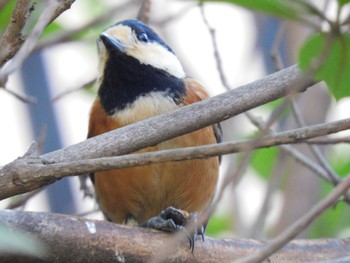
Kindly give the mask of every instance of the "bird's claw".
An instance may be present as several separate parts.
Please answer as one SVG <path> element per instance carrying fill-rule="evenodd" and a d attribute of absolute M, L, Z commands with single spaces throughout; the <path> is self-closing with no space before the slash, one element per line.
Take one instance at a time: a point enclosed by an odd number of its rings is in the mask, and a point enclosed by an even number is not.
<path fill-rule="evenodd" d="M 181 231 L 185 231 L 187 235 L 189 241 L 190 249 L 193 253 L 194 249 L 195 241 L 199 234 L 204 242 L 204 237 L 205 227 L 202 225 L 198 227 L 197 221 L 198 217 L 198 213 L 195 212 L 190 214 L 186 211 L 174 208 L 170 206 L 161 212 L 159 216 L 153 217 L 146 221 L 146 222 L 141 226 L 169 232 Z M 196 228 L 194 231 L 189 232 L 185 226 L 189 224 L 192 220 Z"/>

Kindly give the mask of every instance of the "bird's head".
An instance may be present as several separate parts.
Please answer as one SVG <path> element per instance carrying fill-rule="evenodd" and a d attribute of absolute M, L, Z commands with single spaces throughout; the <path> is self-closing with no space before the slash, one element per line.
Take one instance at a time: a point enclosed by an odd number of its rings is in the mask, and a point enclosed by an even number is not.
<path fill-rule="evenodd" d="M 107 60 L 116 60 L 119 66 L 127 66 L 122 63 L 128 64 L 132 60 L 137 60 L 140 64 L 150 66 L 158 70 L 160 70 L 170 75 L 181 79 L 185 77 L 184 71 L 179 61 L 171 48 L 150 28 L 138 20 L 126 20 L 117 23 L 108 28 L 103 32 L 102 32 L 98 41 L 98 45 L 100 58 L 100 71 L 102 76 Z"/>

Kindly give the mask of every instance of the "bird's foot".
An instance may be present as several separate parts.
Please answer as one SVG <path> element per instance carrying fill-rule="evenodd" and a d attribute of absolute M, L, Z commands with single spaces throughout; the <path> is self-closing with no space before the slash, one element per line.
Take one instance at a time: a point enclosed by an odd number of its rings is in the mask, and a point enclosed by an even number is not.
<path fill-rule="evenodd" d="M 170 206 L 161 212 L 159 216 L 153 217 L 146 221 L 142 226 L 145 227 L 170 232 L 175 232 L 181 230 L 186 232 L 190 244 L 190 248 L 193 254 L 194 248 L 194 244 L 197 237 L 199 234 L 204 242 L 204 235 L 205 227 L 202 225 L 198 227 L 197 221 L 198 219 L 198 213 L 194 212 L 195 213 L 189 213 L 186 211 L 174 208 Z M 192 220 L 195 226 L 195 230 L 190 232 L 185 228 Z"/>

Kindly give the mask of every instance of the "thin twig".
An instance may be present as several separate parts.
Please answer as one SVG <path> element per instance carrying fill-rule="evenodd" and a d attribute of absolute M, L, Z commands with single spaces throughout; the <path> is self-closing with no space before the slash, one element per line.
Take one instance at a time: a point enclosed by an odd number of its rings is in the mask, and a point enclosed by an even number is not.
<path fill-rule="evenodd" d="M 214 57 L 216 62 L 217 70 L 218 71 L 221 82 L 226 89 L 226 90 L 230 90 L 231 89 L 229 85 L 223 70 L 222 61 L 218 47 L 216 37 L 216 33 L 215 29 L 211 27 L 205 15 L 204 6 L 205 5 L 201 2 L 199 6 L 200 8 L 202 19 L 205 25 L 206 26 L 211 38 L 214 51 Z"/>
<path fill-rule="evenodd" d="M 16 98 L 17 99 L 25 103 L 32 104 L 34 105 L 37 104 L 37 99 L 35 97 L 24 94 L 20 94 L 17 92 L 11 90 L 7 88 L 3 88 L 4 91 L 10 94 Z M 1 86 L 0 88 L 1 90 Z"/>
<path fill-rule="evenodd" d="M 223 154 L 227 154 L 250 151 L 250 150 L 263 148 L 285 144 L 298 143 L 302 142 L 307 139 L 345 130 L 350 129 L 350 119 L 343 120 L 310 126 L 288 131 L 273 134 L 254 139 L 239 141 L 241 142 L 231 142 L 193 147 L 181 148 L 169 150 L 164 150 L 156 152 L 151 152 L 131 154 L 121 156 L 107 157 L 60 163 L 46 164 L 44 169 L 49 173 L 50 169 L 57 171 L 57 173 L 68 174 L 81 174 L 105 170 L 146 165 L 162 162 L 177 161 L 192 159 L 203 159 Z"/>
<path fill-rule="evenodd" d="M 54 0 L 49 1 L 47 6 L 42 13 L 33 29 L 29 34 L 27 38 L 12 60 L 9 61 L 0 71 L 0 83 L 4 83 L 8 76 L 20 67 L 25 59 L 28 57 L 34 48 L 41 34 L 45 27 L 49 24 L 53 17 L 56 13 L 56 9 L 62 4 Z"/>
<path fill-rule="evenodd" d="M 47 188 L 40 188 L 28 193 L 22 195 L 12 201 L 7 205 L 5 209 L 14 209 L 23 206 L 33 197 Z"/>
<path fill-rule="evenodd" d="M 67 30 L 61 33 L 57 33 L 43 40 L 36 44 L 34 51 L 38 51 L 51 46 L 69 41 L 73 40 L 76 35 L 88 29 L 104 23 L 114 17 L 118 17 L 121 14 L 135 5 L 135 1 L 128 1 L 120 5 L 112 7 L 105 13 L 99 16 L 94 18 L 90 21 L 83 25 L 71 30 Z"/>
<path fill-rule="evenodd" d="M 89 81 L 78 87 L 71 89 L 69 89 L 55 96 L 51 99 L 51 102 L 56 102 L 66 96 L 70 94 L 81 90 L 84 89 L 88 88 L 95 83 L 97 78 L 93 78 L 93 79 Z"/>
<path fill-rule="evenodd" d="M 287 28 L 287 22 L 284 21 L 279 25 L 278 30 L 275 35 L 275 37 L 270 51 L 270 55 L 274 63 L 276 71 L 282 70 L 284 67 L 283 63 L 279 49 L 283 40 L 283 38 Z"/>
<path fill-rule="evenodd" d="M 282 144 L 281 149 L 287 152 L 293 156 L 296 161 L 304 165 L 308 168 L 315 172 L 319 176 L 327 181 L 332 181 L 325 172 L 324 169 L 317 164 L 305 155 L 296 149 L 288 145 L 283 145 Z M 273 132 L 265 127 L 265 123 L 261 120 L 258 119 L 248 112 L 246 112 L 246 115 L 251 122 L 261 131 L 268 134 L 273 134 Z"/>
<path fill-rule="evenodd" d="M 275 193 L 279 186 L 284 174 L 286 158 L 285 159 L 286 154 L 284 152 L 280 152 L 278 157 L 278 161 L 274 168 L 270 177 L 267 182 L 267 186 L 265 190 L 266 193 L 263 199 L 263 201 L 258 214 L 255 221 L 250 228 L 250 232 L 249 237 L 252 238 L 262 238 L 261 234 L 265 225 L 266 220 L 267 216 L 270 211 L 271 201 L 273 194 Z"/>
<path fill-rule="evenodd" d="M 315 156 L 317 160 L 322 167 L 327 173 L 329 178 L 331 179 L 333 184 L 336 185 L 336 183 L 340 181 L 340 176 L 334 171 L 320 150 L 316 145 L 309 145 L 309 147 Z M 293 115 L 295 119 L 299 126 L 300 127 L 306 126 L 306 124 L 301 114 L 299 109 L 294 100 L 291 100 L 291 103 Z"/>
<path fill-rule="evenodd" d="M 146 24 L 150 23 L 149 22 L 150 17 L 150 13 L 152 2 L 151 0 L 143 0 L 141 4 L 141 6 L 138 13 L 137 18 L 139 20 Z"/>
<path fill-rule="evenodd" d="M 350 175 L 348 175 L 345 180 L 337 185 L 325 198 L 312 208 L 310 212 L 308 212 L 274 239 L 268 242 L 268 246 L 262 249 L 258 252 L 252 255 L 241 259 L 234 262 L 239 263 L 252 263 L 261 262 L 266 259 L 271 255 L 284 246 L 294 238 L 301 232 L 305 229 L 316 219 L 324 212 L 328 209 L 336 204 L 341 196 L 349 189 L 350 185 Z"/>
<path fill-rule="evenodd" d="M 120 156 L 84 159 L 73 161 L 69 161 L 54 163 L 46 162 L 47 164 L 42 163 L 47 155 L 42 155 L 40 159 L 31 157 L 26 163 L 26 158 L 22 158 L 7 165 L 0 172 L 0 200 L 16 194 L 23 193 L 23 188 L 28 191 L 33 190 L 41 186 L 70 175 L 79 175 L 93 172 L 152 164 L 156 163 L 194 159 L 201 159 L 219 155 L 278 145 L 285 143 L 297 143 L 313 137 L 325 135 L 346 129 L 350 129 L 350 119 L 344 120 L 311 126 L 266 136 L 260 138 L 238 142 L 233 142 L 201 146 L 159 151 L 134 154 L 129 154 Z M 16 172 L 19 170 L 23 171 L 20 173 Z"/>

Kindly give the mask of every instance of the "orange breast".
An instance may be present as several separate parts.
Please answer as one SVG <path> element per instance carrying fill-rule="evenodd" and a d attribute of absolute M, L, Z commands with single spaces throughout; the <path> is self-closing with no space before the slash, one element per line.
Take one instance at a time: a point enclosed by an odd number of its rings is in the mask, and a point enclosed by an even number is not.
<path fill-rule="evenodd" d="M 210 202 L 213 196 L 217 182 L 219 161 L 217 157 L 203 160 L 192 160 L 177 162 L 171 162 L 138 167 L 128 168 L 95 173 L 95 188 L 100 207 L 111 220 L 117 223 L 122 223 L 131 218 L 136 219 L 140 224 L 153 216 L 157 215 L 168 206 L 172 206 L 189 212 L 202 211 Z M 207 127 L 200 130 L 166 141 L 155 146 L 144 149 L 138 152 L 154 151 L 216 143 L 214 132 L 212 127 Z M 107 116 L 102 109 L 98 99 L 94 103 L 90 118 L 89 137 L 97 135 L 119 127 L 123 126 L 116 117 Z"/>

